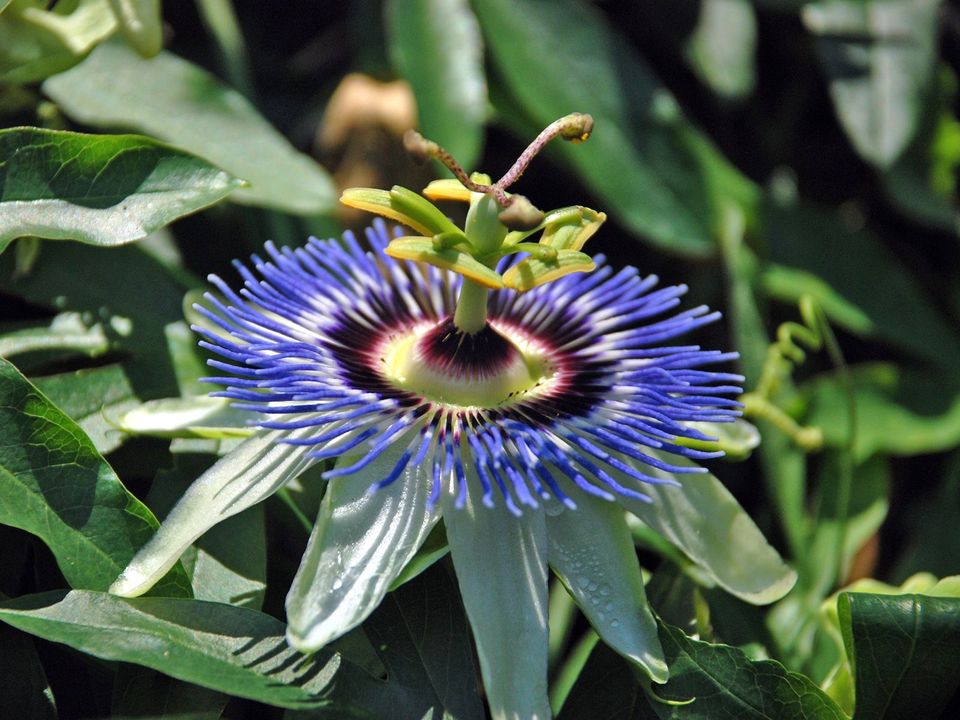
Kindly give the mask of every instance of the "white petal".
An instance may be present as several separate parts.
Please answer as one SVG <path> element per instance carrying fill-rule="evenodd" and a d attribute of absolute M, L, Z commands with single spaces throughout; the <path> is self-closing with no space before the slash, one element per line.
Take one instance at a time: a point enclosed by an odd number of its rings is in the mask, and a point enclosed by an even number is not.
<path fill-rule="evenodd" d="M 618 496 L 618 502 L 650 527 L 681 549 L 724 589 L 743 600 L 756 604 L 770 603 L 784 596 L 796 582 L 796 573 L 789 568 L 728 490 L 711 473 L 674 475 L 633 462 L 641 471 L 660 477 L 671 477 L 680 482 L 680 486 L 640 484 L 616 472 L 622 483 L 639 488 L 653 499 L 653 504 Z M 695 465 L 692 461 L 680 457 L 663 455 L 664 461 L 679 465 Z"/>
<path fill-rule="evenodd" d="M 370 487 L 390 473 L 404 448 L 397 442 L 395 451 L 389 450 L 360 472 L 331 480 L 298 572 L 286 600 L 288 625 L 287 638 L 291 645 L 304 652 L 315 651 L 359 624 L 378 606 L 392 583 L 420 547 L 439 517 L 439 512 L 426 510 L 431 484 L 425 470 L 408 466 L 400 477 L 385 488 L 370 492 Z M 341 458 L 338 464 L 350 464 L 358 458 Z"/>
<path fill-rule="evenodd" d="M 311 463 L 303 447 L 279 443 L 280 439 L 291 436 L 290 432 L 273 431 L 257 435 L 246 440 L 228 455 L 222 458 L 191 485 L 166 518 L 157 532 L 136 555 L 110 588 L 111 593 L 127 597 L 137 596 L 147 591 L 175 564 L 181 555 L 194 541 L 215 524 L 261 501 L 276 491 Z"/>
<path fill-rule="evenodd" d="M 654 618 L 648 606 L 635 548 L 627 527 L 623 509 L 616 504 L 584 496 L 575 510 L 566 509 L 558 515 L 546 517 L 549 543 L 549 563 L 563 581 L 595 630 L 612 649 L 641 666 L 655 682 L 666 682 L 668 673 Z"/>
<path fill-rule="evenodd" d="M 543 510 L 526 509 L 520 518 L 514 517 L 500 502 L 493 510 L 473 501 L 460 511 L 454 507 L 454 500 L 445 493 L 443 501 L 444 522 L 462 596 L 477 648 L 485 688 L 494 720 L 546 720 L 550 715 L 547 687 L 547 541 Z"/>

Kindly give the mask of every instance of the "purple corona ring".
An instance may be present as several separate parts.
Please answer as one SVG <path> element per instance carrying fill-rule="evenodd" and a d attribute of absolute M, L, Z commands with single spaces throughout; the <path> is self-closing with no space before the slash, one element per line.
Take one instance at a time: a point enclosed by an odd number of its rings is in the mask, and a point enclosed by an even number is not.
<path fill-rule="evenodd" d="M 668 678 L 655 618 L 648 606 L 628 518 L 672 543 L 698 569 L 697 577 L 752 603 L 771 602 L 786 593 L 796 578 L 723 485 L 696 462 L 720 456 L 716 425 L 737 419 L 740 376 L 716 367 L 737 357 L 680 340 L 719 316 L 705 307 L 680 309 L 685 286 L 661 286 L 632 267 L 618 270 L 580 251 L 606 217 L 581 205 L 545 212 L 506 190 L 535 152 L 527 151 L 501 180 L 465 175 L 440 146 L 416 136 L 409 141 L 416 151 L 450 165 L 459 179 L 436 181 L 423 191 L 427 198 L 470 202 L 462 230 L 424 197 L 407 189 L 347 189 L 341 201 L 398 222 L 418 234 L 403 237 L 378 219 L 362 241 L 350 234 L 292 249 L 267 244 L 265 256 L 235 264 L 243 283 L 239 291 L 215 276 L 196 330 L 215 359 L 217 394 L 249 414 L 252 434 L 195 481 L 110 589 L 121 596 L 140 595 L 158 581 L 197 538 L 221 520 L 256 504 L 295 480 L 310 466 L 323 462 L 324 493 L 302 562 L 286 598 L 287 640 L 295 649 L 312 653 L 361 624 L 391 589 L 449 551 L 472 631 L 491 715 L 497 719 L 550 717 L 547 689 L 548 572 L 553 571 L 604 641 L 658 683 Z M 573 114 L 547 127 L 531 148 L 554 137 L 584 140 L 593 125 L 588 116 Z"/>
<path fill-rule="evenodd" d="M 676 313 L 685 286 L 656 287 L 657 277 L 641 277 L 634 267 L 615 272 L 600 259 L 595 273 L 570 275 L 520 295 L 507 289 L 491 294 L 487 326 L 475 334 L 460 333 L 451 322 L 461 278 L 451 272 L 390 258 L 383 253 L 390 239 L 381 221 L 367 232 L 368 251 L 348 232 L 343 242 L 314 240 L 297 250 L 266 245 L 267 258 L 253 257 L 254 272 L 239 262 L 235 265 L 246 282 L 239 295 L 218 277 L 211 278 L 226 301 L 208 293 L 211 309 L 197 308 L 225 332 L 196 328 L 206 339 L 200 344 L 223 358 L 209 363 L 230 375 L 208 379 L 229 388 L 217 394 L 237 401 L 237 407 L 262 413 L 260 428 L 299 432 L 281 442 L 305 446 L 307 456 L 317 460 L 353 454 L 354 462 L 326 472 L 328 480 L 362 471 L 394 445 L 404 449 L 386 475 L 374 479 L 371 491 L 397 481 L 409 464 L 428 468 L 429 506 L 433 507 L 443 492 L 453 492 L 458 509 L 466 503 L 468 478 L 463 464 L 471 463 L 485 506 L 501 503 L 515 515 L 552 497 L 573 508 L 577 505 L 556 481 L 562 475 L 587 494 L 610 500 L 619 495 L 650 502 L 643 485 L 677 482 L 641 469 L 645 465 L 672 475 L 706 471 L 696 466 L 672 464 L 662 452 L 700 460 L 723 455 L 682 446 L 683 439 L 711 440 L 686 423 L 731 421 L 736 413 L 739 375 L 701 369 L 736 356 L 669 342 L 719 317 L 703 306 Z M 603 467 L 619 470 L 620 480 Z M 417 365 L 416 377 L 405 369 Z"/>

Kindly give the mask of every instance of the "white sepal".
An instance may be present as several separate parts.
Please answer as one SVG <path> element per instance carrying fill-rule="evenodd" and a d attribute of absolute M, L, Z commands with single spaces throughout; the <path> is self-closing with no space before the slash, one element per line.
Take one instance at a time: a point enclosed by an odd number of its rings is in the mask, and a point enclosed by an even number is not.
<path fill-rule="evenodd" d="M 653 499 L 651 504 L 618 495 L 618 503 L 679 548 L 725 590 L 752 604 L 765 604 L 780 599 L 793 587 L 797 577 L 795 571 L 789 568 L 733 496 L 719 480 L 710 473 L 673 475 L 649 466 L 635 463 L 642 472 L 679 481 L 680 486 L 641 484 L 616 472 L 621 481 L 641 490 Z M 673 455 L 662 455 L 664 461 L 677 465 L 695 465 L 692 461 Z M 622 456 L 623 462 L 634 462 Z"/>
<path fill-rule="evenodd" d="M 668 677 L 668 670 L 658 636 L 656 623 L 648 605 L 634 545 L 621 506 L 597 498 L 583 496 L 577 499 L 577 510 L 566 509 L 558 515 L 546 517 L 550 565 L 565 584 L 594 629 L 610 647 L 642 668 L 654 682 L 664 683 Z"/>
<path fill-rule="evenodd" d="M 380 603 L 393 582 L 423 543 L 439 516 L 439 512 L 426 509 L 431 485 L 424 469 L 409 466 L 391 485 L 371 492 L 371 487 L 391 473 L 404 447 L 398 442 L 395 450 L 390 449 L 367 467 L 355 474 L 332 479 L 322 502 L 318 517 L 295 579 L 286 599 L 288 643 L 305 653 L 315 651 L 363 622 Z M 358 459 L 340 458 L 338 465 L 350 465 Z"/>
<path fill-rule="evenodd" d="M 545 720 L 551 716 L 547 691 L 547 538 L 543 509 L 526 509 L 521 518 L 512 515 L 500 501 L 494 508 L 487 508 L 473 498 L 462 510 L 454 507 L 455 499 L 445 493 L 442 501 L 445 526 L 458 581 L 479 657 L 484 686 L 494 720 Z"/>
<path fill-rule="evenodd" d="M 111 587 L 110 592 L 116 595 L 134 597 L 146 592 L 174 565 L 185 550 L 206 531 L 219 522 L 267 498 L 311 464 L 303 447 L 284 444 L 279 440 L 295 435 L 289 431 L 271 431 L 256 435 L 246 440 L 232 452 L 218 461 L 191 485 L 163 522 L 157 532 L 135 556 Z"/>

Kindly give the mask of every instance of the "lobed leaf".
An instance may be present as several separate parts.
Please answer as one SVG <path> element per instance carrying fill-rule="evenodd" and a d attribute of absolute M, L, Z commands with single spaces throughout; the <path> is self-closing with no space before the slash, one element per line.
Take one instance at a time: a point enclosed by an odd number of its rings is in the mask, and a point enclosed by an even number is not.
<path fill-rule="evenodd" d="M 100 592 L 76 590 L 42 593 L 0 603 L 0 619 L 16 628 L 107 660 L 129 662 L 149 667 L 179 679 L 230 694 L 282 707 L 297 708 L 324 706 L 339 677 L 339 671 L 345 664 L 338 654 L 327 652 L 305 657 L 285 645 L 282 622 L 256 611 L 199 600 L 172 598 L 124 599 Z"/>
<path fill-rule="evenodd" d="M 53 239 L 75 239 L 92 245 L 113 246 L 138 240 L 178 218 L 219 201 L 242 185 L 242 181 L 199 158 L 139 135 L 92 135 L 24 127 L 0 130 L 0 249 L 15 238 L 30 235 Z"/>
<path fill-rule="evenodd" d="M 106 589 L 133 556 L 135 550 L 149 538 L 158 524 L 151 512 L 126 489 L 86 436 L 64 413 L 51 403 L 10 364 L 0 358 L 0 522 L 30 532 L 43 540 L 55 556 L 59 567 L 72 587 L 88 589 Z M 174 567 L 173 572 L 158 589 L 159 593 L 189 595 L 189 584 L 181 567 Z"/>
<path fill-rule="evenodd" d="M 862 593 L 842 593 L 837 601 L 844 642 L 854 670 L 856 694 L 856 716 L 858 720 L 904 717 L 938 717 L 960 687 L 960 597 L 934 597 L 916 594 L 896 595 L 881 595 Z"/>
<path fill-rule="evenodd" d="M 742 720 L 847 720 L 847 715 L 806 676 L 788 670 L 773 660 L 752 661 L 742 650 L 725 645 L 707 643 L 689 638 L 679 629 L 666 625 L 660 625 L 660 638 L 667 656 L 671 676 L 666 685 L 656 689 L 655 693 L 664 699 L 689 704 L 673 705 L 654 704 L 660 720 L 711 720 L 718 717 L 735 717 Z"/>

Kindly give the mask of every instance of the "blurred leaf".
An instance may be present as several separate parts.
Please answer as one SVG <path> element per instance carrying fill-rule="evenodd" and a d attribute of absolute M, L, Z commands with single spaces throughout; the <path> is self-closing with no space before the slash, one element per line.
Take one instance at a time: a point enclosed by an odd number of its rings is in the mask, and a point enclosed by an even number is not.
<path fill-rule="evenodd" d="M 467 0 L 389 0 L 385 7 L 385 13 L 390 53 L 396 70 L 410 82 L 416 97 L 421 133 L 447 149 L 468 171 L 475 169 L 483 138 L 483 125 L 487 109 L 486 86 L 483 64 L 483 47 L 479 27 Z"/>
<path fill-rule="evenodd" d="M 63 574 L 72 587 L 104 589 L 110 585 L 138 549 L 153 533 L 158 524 L 148 509 L 129 493 L 80 429 L 6 361 L 0 360 L 0 439 L 0 521 L 36 535 L 44 541 L 53 553 Z M 162 594 L 189 594 L 189 585 L 181 567 L 176 567 L 156 591 Z"/>
<path fill-rule="evenodd" d="M 837 451 L 826 453 L 821 466 L 817 494 L 812 502 L 818 509 L 816 517 L 811 520 L 811 531 L 803 554 L 798 560 L 800 578 L 797 589 L 774 608 L 767 618 L 767 624 L 779 644 L 781 655 L 789 665 L 814 672 L 813 663 L 835 663 L 837 652 L 829 652 L 826 660 L 817 656 L 821 609 L 824 598 L 848 575 L 854 557 L 875 534 L 885 520 L 889 509 L 890 477 L 891 473 L 889 459 L 885 457 L 875 457 L 854 469 L 849 490 L 843 487 L 843 460 Z M 843 523 L 840 516 L 845 492 L 849 492 Z"/>
<path fill-rule="evenodd" d="M 685 47 L 687 57 L 694 71 L 722 98 L 739 99 L 751 94 L 756 82 L 755 60 L 757 28 L 754 10 L 749 0 L 703 0 L 700 5 L 700 14 L 695 28 Z"/>
<path fill-rule="evenodd" d="M 182 216 L 217 202 L 241 185 L 240 181 L 201 159 L 137 135 L 90 135 L 25 127 L 0 130 L 0 248 L 19 236 L 36 236 L 55 239 L 74 239 L 99 246 L 112 246 L 134 241 Z"/>
<path fill-rule="evenodd" d="M 905 270 L 902 262 L 887 250 L 877 237 L 867 230 L 847 228 L 837 216 L 813 204 L 803 204 L 794 207 L 782 208 L 772 206 L 768 209 L 769 245 L 770 259 L 781 265 L 820 279 L 821 283 L 796 284 L 775 289 L 774 295 L 788 300 L 788 290 L 802 290 L 811 294 L 829 314 L 831 320 L 854 332 L 865 330 L 864 315 L 873 329 L 868 336 L 882 340 L 950 371 L 955 370 L 954 358 L 960 357 L 960 337 L 955 326 L 943 318 L 921 284 Z M 860 315 L 854 316 L 847 310 L 841 314 L 831 314 L 838 306 L 838 299 L 830 293 L 823 293 L 824 286 L 830 288 L 848 305 L 859 309 Z M 848 324 L 853 316 L 856 323 Z"/>
<path fill-rule="evenodd" d="M 921 128 L 914 141 L 896 163 L 881 177 L 884 192 L 892 205 L 915 220 L 960 236 L 960 207 L 957 203 L 957 171 L 960 166 L 960 122 L 955 116 L 953 106 L 958 94 L 957 77 L 944 65 L 940 71 L 937 92 L 927 105 Z"/>
<path fill-rule="evenodd" d="M 52 10 L 46 10 L 47 2 L 32 2 L 24 0 L 6 9 L 0 19 L 0 83 L 28 83 L 40 81 L 75 64 L 98 43 L 116 31 L 117 23 L 107 0 L 79 0 L 73 4 L 61 2 Z M 67 6 L 71 12 L 63 12 Z"/>
<path fill-rule="evenodd" d="M 533 123 L 542 127 L 574 110 L 591 113 L 597 125 L 586 148 L 562 142 L 557 148 L 616 219 L 638 236 L 670 251 L 701 257 L 715 253 L 714 235 L 719 222 L 721 206 L 731 200 L 750 208 L 756 201 L 756 188 L 725 161 L 707 139 L 687 121 L 677 103 L 625 39 L 611 29 L 596 9 L 575 0 L 490 0 L 474 3 L 490 52 L 508 88 Z"/>
<path fill-rule="evenodd" d="M 812 296 L 831 320 L 841 326 L 859 335 L 870 336 L 876 332 L 875 325 L 864 311 L 844 298 L 841 294 L 815 274 L 795 268 L 783 266 L 776 263 L 767 263 L 760 269 L 759 282 L 763 293 L 768 297 L 791 303 L 795 303 L 805 295 Z"/>
<path fill-rule="evenodd" d="M 110 0 L 110 4 L 128 43 L 144 57 L 152 57 L 162 50 L 163 38 L 163 24 L 160 5 L 160 0 Z"/>
<path fill-rule="evenodd" d="M 728 315 L 736 348 L 740 355 L 741 372 L 746 376 L 745 389 L 754 389 L 761 376 L 770 343 L 760 310 L 755 286 L 758 280 L 758 261 L 752 251 L 743 244 L 745 220 L 739 212 L 733 211 L 728 214 L 720 239 L 727 279 Z M 756 425 L 761 437 L 759 452 L 767 492 L 772 501 L 792 555 L 798 558 L 802 557 L 806 543 L 807 522 L 805 517 L 806 457 L 787 436 L 776 429 L 769 421 L 758 420 Z"/>
<path fill-rule="evenodd" d="M 42 88 L 69 116 L 90 126 L 132 128 L 171 143 L 209 161 L 251 184 L 231 194 L 231 201 L 267 207 L 298 214 L 315 214 L 329 211 L 335 202 L 330 177 L 312 158 L 295 150 L 240 93 L 227 87 L 200 67 L 165 51 L 146 61 L 123 44 L 112 42 L 101 45 L 81 65 L 47 80 Z"/>
<path fill-rule="evenodd" d="M 8 626 L 0 625 L 0 647 L 4 648 L 0 654 L 0 717 L 9 718 L 23 718 L 27 720 L 54 720 L 58 717 L 54 696 L 39 659 L 32 638 Z"/>
<path fill-rule="evenodd" d="M 13 331 L 0 335 L 0 357 L 8 359 L 18 354 L 34 352 L 56 350 L 77 351 L 92 357 L 105 353 L 110 347 L 110 342 L 101 324 L 92 322 L 90 318 L 75 312 L 67 312 L 56 316 L 47 327 L 34 327 Z"/>
<path fill-rule="evenodd" d="M 805 25 L 815 36 L 818 55 L 830 81 L 830 92 L 840 121 L 858 153 L 871 164 L 883 168 L 890 167 L 910 143 L 916 132 L 935 66 L 939 0 L 825 0 L 804 6 L 802 15 Z"/>
<path fill-rule="evenodd" d="M 654 711 L 645 694 L 633 667 L 603 643 L 598 641 L 565 701 L 556 720 L 580 720 L 587 717 L 593 720 L 656 720 L 658 716 Z"/>
<path fill-rule="evenodd" d="M 854 670 L 856 693 L 856 720 L 888 718 L 936 718 L 960 687 L 960 598 L 917 595 L 881 595 L 845 592 L 839 596 L 838 607 L 844 642 Z"/>
<path fill-rule="evenodd" d="M 960 444 L 960 385 L 955 376 L 927 370 L 911 370 L 884 363 L 872 363 L 854 367 L 852 375 L 859 419 L 854 451 L 858 460 L 866 459 L 876 453 L 899 455 L 918 455 L 946 450 Z M 847 403 L 840 379 L 835 373 L 820 375 L 805 385 L 803 391 L 809 399 L 809 408 L 804 418 L 806 423 L 822 428 L 826 442 L 835 447 L 843 447 L 848 441 L 849 426 Z"/>
<path fill-rule="evenodd" d="M 99 367 L 41 377 L 34 380 L 36 387 L 55 405 L 70 417 L 91 440 L 98 452 L 104 454 L 114 451 L 127 437 L 116 425 L 116 419 L 125 412 L 139 405 L 140 401 L 133 390 L 123 365 L 112 364 Z"/>
<path fill-rule="evenodd" d="M 733 717 L 743 720 L 752 718 L 786 720 L 847 720 L 846 716 L 832 700 L 824 694 L 805 676 L 787 670 L 777 662 L 769 660 L 751 661 L 742 650 L 724 645 L 714 645 L 688 638 L 680 630 L 662 624 L 660 635 L 670 668 L 670 679 L 665 686 L 654 687 L 653 692 L 660 697 L 672 701 L 694 701 L 688 704 L 674 705 L 654 703 L 654 709 L 661 720 L 712 720 L 719 717 Z"/>
<path fill-rule="evenodd" d="M 172 677 L 230 694 L 282 707 L 298 708 L 323 705 L 341 679 L 339 673 L 347 665 L 336 655 L 325 651 L 306 657 L 285 645 L 283 622 L 256 611 L 197 600 L 174 598 L 148 598 L 126 599 L 99 592 L 76 590 L 66 593 L 60 591 L 31 595 L 0 603 L 0 619 L 24 631 L 108 660 L 131 662 L 158 670 Z"/>

